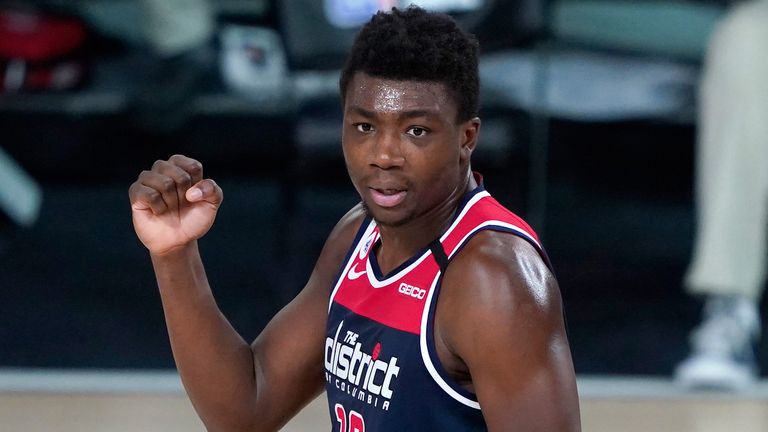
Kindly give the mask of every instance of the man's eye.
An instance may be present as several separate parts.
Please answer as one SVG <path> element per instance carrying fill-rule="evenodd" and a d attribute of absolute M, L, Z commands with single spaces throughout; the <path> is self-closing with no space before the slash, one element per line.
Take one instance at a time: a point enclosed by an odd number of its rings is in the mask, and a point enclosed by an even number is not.
<path fill-rule="evenodd" d="M 424 136 L 427 132 L 428 131 L 424 128 L 420 127 L 412 127 L 408 129 L 407 133 L 412 136 L 416 137 L 420 137 Z"/>
<path fill-rule="evenodd" d="M 364 133 L 368 133 L 372 131 L 373 131 L 373 127 L 371 124 L 365 123 L 359 123 L 355 125 L 355 126 L 358 132 Z"/>

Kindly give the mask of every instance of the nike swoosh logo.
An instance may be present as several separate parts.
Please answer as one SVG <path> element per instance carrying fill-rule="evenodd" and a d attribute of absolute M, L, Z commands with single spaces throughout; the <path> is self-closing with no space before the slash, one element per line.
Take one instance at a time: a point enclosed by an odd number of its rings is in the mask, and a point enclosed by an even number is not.
<path fill-rule="evenodd" d="M 348 278 L 351 280 L 354 280 L 365 274 L 366 274 L 366 270 L 360 271 L 361 272 L 356 271 L 357 264 L 359 264 L 360 263 L 356 263 L 350 270 L 348 274 Z"/>

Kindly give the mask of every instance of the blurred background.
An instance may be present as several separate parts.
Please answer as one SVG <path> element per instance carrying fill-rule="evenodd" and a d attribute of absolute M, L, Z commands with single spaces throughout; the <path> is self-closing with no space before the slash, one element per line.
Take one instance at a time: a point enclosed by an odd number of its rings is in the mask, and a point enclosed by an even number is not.
<path fill-rule="evenodd" d="M 172 370 L 174 366 L 149 257 L 132 230 L 127 190 L 141 170 L 178 152 L 202 160 L 207 175 L 222 184 L 226 198 L 213 228 L 200 245 L 218 304 L 247 341 L 255 337 L 271 317 L 302 288 L 328 231 L 356 200 L 341 158 L 337 73 L 356 29 L 377 8 L 403 4 L 399 1 L 219 0 L 17 0 L 0 2 L 0 370 Z M 696 221 L 694 189 L 699 85 L 710 35 L 734 2 L 710 0 L 429 0 L 414 3 L 451 14 L 481 41 L 482 129 L 473 167 L 484 174 L 487 189 L 537 229 L 553 262 L 562 291 L 577 376 L 635 377 L 668 380 L 689 351 L 689 334 L 701 317 L 703 300 L 685 292 L 682 282 L 692 254 Z M 756 344 L 759 362 L 768 371 L 768 345 Z"/>

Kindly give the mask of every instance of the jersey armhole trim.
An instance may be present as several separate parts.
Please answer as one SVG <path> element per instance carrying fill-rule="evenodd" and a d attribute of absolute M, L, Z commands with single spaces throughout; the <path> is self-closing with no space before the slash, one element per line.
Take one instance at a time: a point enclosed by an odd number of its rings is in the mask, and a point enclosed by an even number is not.
<path fill-rule="evenodd" d="M 442 273 L 438 272 L 429 291 L 421 322 L 420 343 L 420 349 L 424 365 L 430 375 L 436 384 L 448 395 L 463 405 L 479 410 L 481 409 L 478 401 L 476 395 L 465 389 L 458 384 L 448 375 L 438 357 L 434 345 L 434 309 L 436 306 L 436 297 L 440 287 L 440 283 L 442 279 Z"/>
<path fill-rule="evenodd" d="M 459 243 L 453 249 L 448 256 L 449 261 L 464 248 L 471 238 L 480 232 L 488 230 L 513 234 L 525 240 L 532 245 L 542 259 L 549 270 L 554 274 L 554 272 L 549 258 L 545 251 L 537 239 L 531 235 L 524 229 L 518 226 L 508 223 L 496 220 L 489 220 L 477 226 L 463 237 Z"/>

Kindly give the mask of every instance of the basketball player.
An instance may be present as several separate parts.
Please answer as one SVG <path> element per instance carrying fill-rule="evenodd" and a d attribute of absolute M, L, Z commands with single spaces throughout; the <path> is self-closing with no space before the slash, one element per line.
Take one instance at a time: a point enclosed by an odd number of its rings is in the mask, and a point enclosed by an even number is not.
<path fill-rule="evenodd" d="M 580 423 L 575 375 L 564 325 L 559 289 L 537 237 L 526 223 L 495 201 L 482 187 L 482 177 L 471 169 L 470 159 L 478 140 L 481 122 L 478 117 L 478 47 L 475 39 L 462 31 L 451 18 L 413 7 L 378 14 L 360 31 L 340 78 L 343 118 L 342 148 L 350 177 L 362 200 L 332 230 L 303 291 L 273 319 L 251 345 L 242 340 L 216 306 L 195 241 L 209 231 L 224 195 L 214 181 L 204 177 L 201 163 L 180 154 L 156 163 L 130 187 L 134 226 L 139 237 L 150 252 L 160 290 L 173 353 L 186 390 L 208 430 L 276 431 L 324 389 L 328 397 L 332 431 L 579 431 Z"/>

